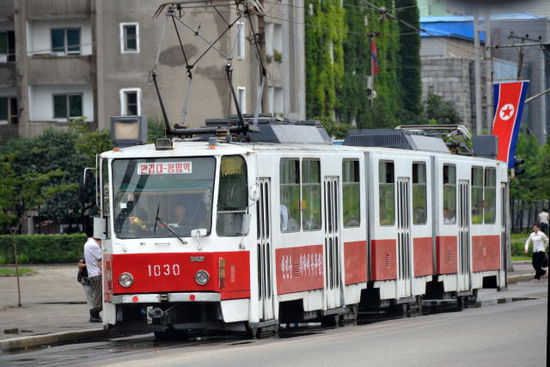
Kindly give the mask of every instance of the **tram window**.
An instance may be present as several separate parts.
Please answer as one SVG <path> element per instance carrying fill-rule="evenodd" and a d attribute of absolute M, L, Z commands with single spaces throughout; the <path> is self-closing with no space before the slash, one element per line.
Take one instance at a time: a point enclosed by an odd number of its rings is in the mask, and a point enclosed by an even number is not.
<path fill-rule="evenodd" d="M 302 199 L 301 203 L 302 215 L 302 226 L 305 231 L 317 230 L 321 229 L 321 192 L 320 169 L 320 160 L 304 159 L 302 162 Z"/>
<path fill-rule="evenodd" d="M 394 225 L 395 221 L 395 189 L 394 162 L 383 162 L 379 162 L 379 203 L 380 225 Z"/>
<path fill-rule="evenodd" d="M 216 228 L 218 236 L 236 236 L 243 235 L 242 230 L 242 224 L 245 213 L 246 215 L 248 204 L 248 191 L 247 168 L 244 158 L 240 156 L 225 156 L 221 158 L 217 210 L 217 223 Z"/>
<path fill-rule="evenodd" d="M 484 193 L 484 223 L 489 224 L 494 224 L 496 220 L 496 168 L 485 168 Z"/>
<path fill-rule="evenodd" d="M 472 224 L 479 224 L 483 223 L 483 211 L 485 204 L 483 197 L 483 186 L 484 180 L 483 176 L 484 172 L 482 167 L 472 167 L 472 176 L 471 197 L 471 201 L 472 205 L 471 210 Z"/>
<path fill-rule="evenodd" d="M 418 163 L 413 163 L 413 180 L 412 178 L 413 186 L 413 224 L 427 224 L 427 197 L 426 164 L 422 162 Z"/>
<path fill-rule="evenodd" d="M 343 209 L 344 227 L 347 228 L 358 227 L 360 224 L 360 183 L 359 160 L 348 160 L 344 159 L 342 168 L 343 186 Z"/>
<path fill-rule="evenodd" d="M 456 167 L 453 165 L 444 165 L 443 168 L 443 224 L 456 224 Z"/>
<path fill-rule="evenodd" d="M 281 231 L 283 232 L 295 232 L 300 230 L 300 168 L 298 159 L 282 159 L 280 163 L 280 201 Z"/>
<path fill-rule="evenodd" d="M 115 159 L 112 168 L 113 174 L 112 178 L 113 202 L 114 230 L 119 238 L 163 238 L 176 237 L 175 233 L 180 237 L 189 237 L 192 229 L 204 228 L 210 234 L 212 213 L 212 203 L 216 161 L 213 157 L 163 157 L 161 158 L 129 159 Z"/>
<path fill-rule="evenodd" d="M 109 191 L 110 193 L 109 186 L 109 179 L 108 164 L 108 160 L 103 158 L 102 163 L 101 173 L 102 177 L 102 195 L 103 195 L 102 199 L 103 203 L 102 206 L 103 212 L 103 216 L 108 217 L 109 215 Z"/>

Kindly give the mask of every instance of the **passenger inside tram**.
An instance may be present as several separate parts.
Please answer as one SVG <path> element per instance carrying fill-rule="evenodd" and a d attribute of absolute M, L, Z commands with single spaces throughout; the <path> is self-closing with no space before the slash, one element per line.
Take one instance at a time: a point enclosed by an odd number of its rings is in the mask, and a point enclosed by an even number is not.
<path fill-rule="evenodd" d="M 454 212 L 445 207 L 443 210 L 443 223 L 446 224 L 454 224 L 455 222 L 455 217 Z"/>

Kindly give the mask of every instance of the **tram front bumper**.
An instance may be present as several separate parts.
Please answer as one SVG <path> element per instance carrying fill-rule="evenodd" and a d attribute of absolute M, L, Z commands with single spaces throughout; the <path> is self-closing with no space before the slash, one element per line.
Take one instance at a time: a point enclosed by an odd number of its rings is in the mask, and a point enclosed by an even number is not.
<path fill-rule="evenodd" d="M 196 292 L 183 292 L 182 293 L 138 294 L 112 295 L 111 304 L 130 304 L 145 303 L 149 304 L 156 303 L 167 302 L 171 303 L 176 302 L 221 302 L 221 295 L 218 293 Z"/>

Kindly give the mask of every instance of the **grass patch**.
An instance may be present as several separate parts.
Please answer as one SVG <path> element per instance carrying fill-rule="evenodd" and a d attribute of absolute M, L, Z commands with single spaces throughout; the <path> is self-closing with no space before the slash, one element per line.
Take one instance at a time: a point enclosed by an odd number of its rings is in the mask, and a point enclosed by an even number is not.
<path fill-rule="evenodd" d="M 16 272 L 15 268 L 0 268 L 0 277 L 5 276 L 3 277 L 12 276 L 16 276 Z M 32 269 L 28 268 L 19 268 L 19 275 L 22 276 L 31 275 L 34 273 Z"/>
<path fill-rule="evenodd" d="M 531 259 L 531 257 L 527 256 L 513 256 L 511 257 L 512 261 L 530 261 Z"/>

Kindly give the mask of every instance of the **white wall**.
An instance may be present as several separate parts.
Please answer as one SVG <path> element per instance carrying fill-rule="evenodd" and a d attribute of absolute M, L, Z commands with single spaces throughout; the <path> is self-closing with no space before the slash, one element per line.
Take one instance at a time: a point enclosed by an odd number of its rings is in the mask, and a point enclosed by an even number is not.
<path fill-rule="evenodd" d="M 83 115 L 86 117 L 87 121 L 94 121 L 93 108 L 93 98 L 92 87 L 87 85 L 43 85 L 39 86 L 29 86 L 29 116 L 31 121 L 53 121 L 66 122 L 66 119 L 53 119 L 53 94 L 74 93 L 83 93 Z"/>
<path fill-rule="evenodd" d="M 30 56 L 34 54 L 46 54 L 51 53 L 51 28 L 80 28 L 80 46 L 81 44 L 80 55 L 92 55 L 92 38 L 90 21 L 80 19 L 78 20 L 48 21 L 36 21 L 28 22 L 27 27 L 27 39 L 28 55 Z"/>

